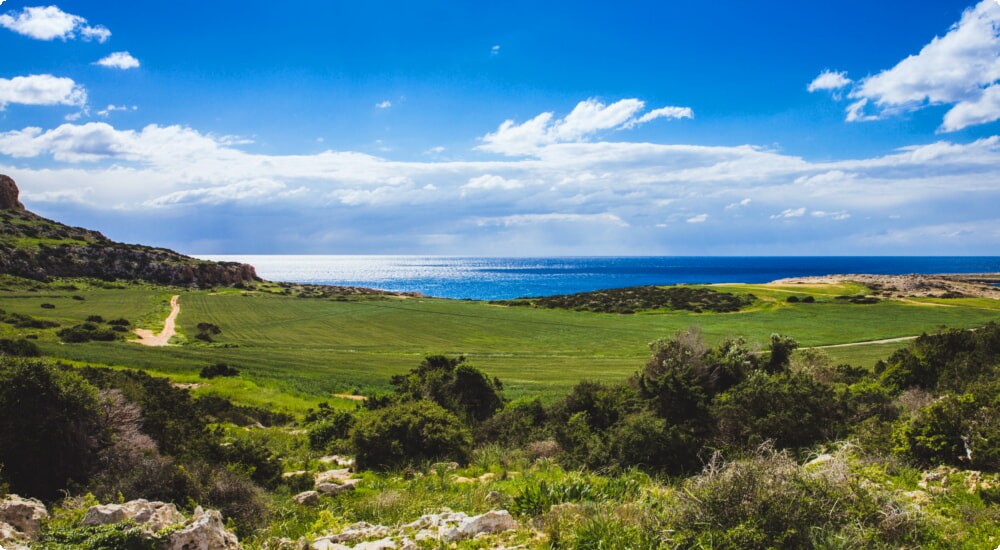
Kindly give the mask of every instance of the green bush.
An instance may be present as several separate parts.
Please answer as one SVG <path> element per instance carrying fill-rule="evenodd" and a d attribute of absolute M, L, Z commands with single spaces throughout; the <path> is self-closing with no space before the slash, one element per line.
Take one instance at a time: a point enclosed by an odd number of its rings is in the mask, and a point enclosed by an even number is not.
<path fill-rule="evenodd" d="M 782 448 L 802 448 L 829 439 L 837 434 L 842 420 L 842 406 L 831 388 L 805 375 L 789 373 L 772 376 L 760 374 L 754 376 L 720 396 L 713 405 L 713 415 L 716 419 L 718 436 L 723 443 L 737 447 L 755 446 L 765 441 L 774 441 L 775 445 Z"/>
<path fill-rule="evenodd" d="M 0 354 L 5 355 L 21 357 L 36 357 L 40 356 L 40 350 L 36 344 L 23 338 L 15 340 L 9 339 L 0 339 Z"/>
<path fill-rule="evenodd" d="M 414 401 L 391 406 L 361 415 L 352 432 L 352 446 L 355 453 L 357 467 L 364 469 L 386 470 L 421 464 L 428 461 L 449 460 L 465 462 L 470 454 L 471 435 L 453 414 L 436 404 L 428 401 Z"/>
<path fill-rule="evenodd" d="M 223 362 L 219 362 L 212 365 L 202 368 L 199 373 L 199 377 L 205 379 L 210 379 L 218 377 L 234 377 L 239 375 L 240 370 Z"/>
<path fill-rule="evenodd" d="M 464 357 L 453 358 L 438 355 L 426 357 L 419 366 L 405 375 L 392 376 L 391 382 L 397 393 L 405 398 L 417 400 L 424 399 L 434 402 L 471 423 L 484 421 L 502 407 L 505 401 L 502 395 L 502 383 L 496 378 L 491 379 L 478 369 L 466 363 Z"/>
<path fill-rule="evenodd" d="M 993 396 L 994 402 L 984 402 L 972 394 L 947 394 L 919 410 L 914 417 L 900 425 L 894 436 L 897 451 L 907 454 L 925 465 L 948 464 L 970 469 L 1000 471 L 1000 448 L 997 444 L 1000 439 L 1000 397 Z"/>
<path fill-rule="evenodd" d="M 88 478 L 95 461 L 100 432 L 100 420 L 96 389 L 74 372 L 61 369 L 47 362 L 0 356 L 0 462 L 3 466 L 3 473 L 13 492 L 45 499 L 54 499 L 70 480 L 83 483 Z"/>
<path fill-rule="evenodd" d="M 131 521 L 122 523 L 96 526 L 68 527 L 49 529 L 44 532 L 39 541 L 40 547 L 51 550 L 156 550 L 162 547 L 162 539 L 145 535 L 144 530 Z"/>
<path fill-rule="evenodd" d="M 338 442 L 346 442 L 355 423 L 355 416 L 349 412 L 341 410 L 327 408 L 319 410 L 319 414 L 313 413 L 315 420 L 307 423 L 306 428 L 310 447 L 315 450 L 326 451 L 339 451 L 344 449 L 335 449 L 331 447 Z"/>

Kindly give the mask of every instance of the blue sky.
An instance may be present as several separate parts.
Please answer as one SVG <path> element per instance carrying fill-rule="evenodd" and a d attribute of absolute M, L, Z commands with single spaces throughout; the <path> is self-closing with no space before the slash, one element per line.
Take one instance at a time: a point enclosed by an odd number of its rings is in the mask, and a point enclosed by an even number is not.
<path fill-rule="evenodd" d="M 116 239 L 171 247 L 187 253 L 380 253 L 513 255 L 1000 254 L 1000 1 L 970 2 L 649 2 L 615 3 L 296 2 L 292 6 L 260 2 L 61 2 L 54 5 L 8 0 L 0 4 L 0 171 L 17 179 L 29 209 L 69 223 L 97 228 Z"/>

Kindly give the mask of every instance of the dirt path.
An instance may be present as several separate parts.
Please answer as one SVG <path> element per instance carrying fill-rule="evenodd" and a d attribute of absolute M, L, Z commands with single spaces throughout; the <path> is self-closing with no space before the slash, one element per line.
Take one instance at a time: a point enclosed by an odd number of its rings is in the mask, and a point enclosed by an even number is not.
<path fill-rule="evenodd" d="M 172 310 L 166 319 L 162 331 L 158 334 L 154 334 L 151 330 L 145 329 L 135 329 L 134 332 L 139 338 L 131 341 L 142 345 L 159 347 L 168 345 L 169 341 L 175 334 L 175 321 L 180 311 L 179 300 L 179 295 L 173 295 L 170 302 Z"/>
<path fill-rule="evenodd" d="M 902 342 L 916 339 L 919 336 L 908 336 L 902 337 L 877 340 L 856 342 L 840 344 L 817 346 L 801 349 L 821 349 L 834 348 L 849 347 L 881 344 Z"/>

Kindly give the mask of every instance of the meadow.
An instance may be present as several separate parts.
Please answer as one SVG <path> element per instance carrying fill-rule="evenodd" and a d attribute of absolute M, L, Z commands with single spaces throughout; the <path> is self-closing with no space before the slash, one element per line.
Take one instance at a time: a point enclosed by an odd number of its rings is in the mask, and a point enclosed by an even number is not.
<path fill-rule="evenodd" d="M 353 403 L 332 395 L 351 393 L 369 394 L 387 389 L 389 377 L 414 367 L 428 354 L 463 355 L 486 372 L 501 379 L 510 398 L 541 396 L 545 401 L 559 397 L 580 380 L 622 380 L 640 368 L 648 355 L 648 343 L 691 326 L 699 327 L 710 344 L 731 336 L 742 336 L 753 345 L 763 346 L 773 332 L 793 337 L 803 348 L 912 336 L 945 328 L 971 328 L 1000 318 L 1000 304 L 993 300 L 968 298 L 944 300 L 936 299 L 886 300 L 873 304 L 851 304 L 834 298 L 865 293 L 860 285 L 712 285 L 713 290 L 753 295 L 758 299 L 749 307 L 737 313 L 695 313 L 687 311 L 659 311 L 625 315 L 495 305 L 474 301 L 379 296 L 321 299 L 284 295 L 276 285 L 264 284 L 253 290 L 196 291 L 137 283 L 112 285 L 81 281 L 30 284 L 13 280 L 0 289 L 0 308 L 72 326 L 91 315 L 129 319 L 135 326 L 159 330 L 169 309 L 169 297 L 179 293 L 181 308 L 174 345 L 152 349 L 124 341 L 63 344 L 52 330 L 36 331 L 43 354 L 74 363 L 140 368 L 185 383 L 197 383 L 195 394 L 216 394 L 249 404 L 266 405 L 297 413 L 328 399 L 344 407 Z M 870 367 L 906 342 L 823 349 L 834 361 Z M 204 381 L 197 376 L 202 367 L 220 361 L 239 367 L 242 376 Z M 213 323 L 222 330 L 209 344 L 193 338 L 198 323 Z M 0 323 L 0 338 L 26 332 Z M 787 303 L 790 295 L 815 297 L 816 303 Z"/>

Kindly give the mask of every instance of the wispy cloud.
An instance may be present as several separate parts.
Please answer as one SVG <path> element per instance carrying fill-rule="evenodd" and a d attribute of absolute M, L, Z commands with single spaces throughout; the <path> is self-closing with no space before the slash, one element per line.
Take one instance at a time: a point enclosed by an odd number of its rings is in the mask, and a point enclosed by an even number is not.
<path fill-rule="evenodd" d="M 379 109 L 386 109 L 390 108 L 394 105 L 391 101 L 387 100 L 383 100 L 375 104 L 375 107 Z"/>
<path fill-rule="evenodd" d="M 0 25 L 19 34 L 40 40 L 49 41 L 55 39 L 67 40 L 79 37 L 84 40 L 95 40 L 102 43 L 110 39 L 111 33 L 107 28 L 100 25 L 93 26 L 89 25 L 86 19 L 80 16 L 67 13 L 55 6 L 46 7 L 27 7 L 17 13 L 0 15 Z"/>

